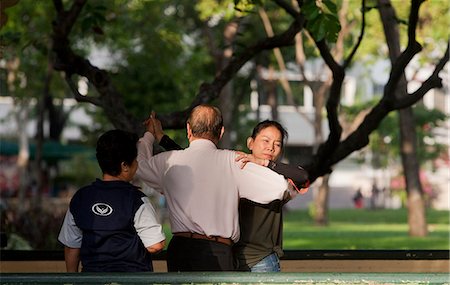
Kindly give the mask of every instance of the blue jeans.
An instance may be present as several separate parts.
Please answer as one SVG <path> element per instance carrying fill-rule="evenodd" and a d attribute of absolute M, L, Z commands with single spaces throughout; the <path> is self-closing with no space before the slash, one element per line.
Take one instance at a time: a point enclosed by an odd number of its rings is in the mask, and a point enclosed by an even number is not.
<path fill-rule="evenodd" d="M 276 253 L 272 253 L 263 259 L 251 268 L 251 272 L 280 272 L 280 264 L 279 259 Z"/>

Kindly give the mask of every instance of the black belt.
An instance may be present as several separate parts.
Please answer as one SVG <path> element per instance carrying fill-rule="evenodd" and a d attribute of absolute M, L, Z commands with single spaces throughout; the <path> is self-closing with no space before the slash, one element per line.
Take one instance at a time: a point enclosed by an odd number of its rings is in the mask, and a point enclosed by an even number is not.
<path fill-rule="evenodd" d="M 173 233 L 174 236 L 187 237 L 187 238 L 200 239 L 212 241 L 214 241 L 225 244 L 230 246 L 233 245 L 233 241 L 229 238 L 225 238 L 218 236 L 209 236 L 201 234 L 188 232 L 176 232 L 178 233 Z"/>

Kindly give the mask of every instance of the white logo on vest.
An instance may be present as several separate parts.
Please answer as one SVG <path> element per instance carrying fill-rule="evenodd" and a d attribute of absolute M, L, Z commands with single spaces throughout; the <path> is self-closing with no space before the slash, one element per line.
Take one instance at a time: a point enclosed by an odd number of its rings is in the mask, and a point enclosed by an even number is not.
<path fill-rule="evenodd" d="M 112 207 L 107 204 L 103 203 L 97 203 L 92 206 L 92 212 L 97 215 L 102 216 L 109 216 L 113 211 Z"/>

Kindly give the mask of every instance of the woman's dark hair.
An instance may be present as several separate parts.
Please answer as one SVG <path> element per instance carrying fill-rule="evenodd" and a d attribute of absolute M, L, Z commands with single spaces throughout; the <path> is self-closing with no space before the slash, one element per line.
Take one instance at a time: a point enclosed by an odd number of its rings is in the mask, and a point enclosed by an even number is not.
<path fill-rule="evenodd" d="M 137 148 L 138 136 L 135 134 L 127 131 L 119 130 L 110 130 L 101 135 L 97 141 L 96 154 L 97 160 L 103 173 L 115 176 L 119 175 L 121 172 L 121 164 L 122 162 L 127 165 L 131 165 L 137 156 Z"/>
<path fill-rule="evenodd" d="M 264 129 L 268 127 L 274 127 L 278 129 L 280 131 L 282 139 L 282 146 L 284 146 L 285 142 L 286 141 L 288 137 L 288 133 L 287 132 L 281 124 L 276 121 L 270 120 L 264 120 L 256 125 L 253 130 L 253 131 L 251 136 L 254 140 L 258 134 Z"/>

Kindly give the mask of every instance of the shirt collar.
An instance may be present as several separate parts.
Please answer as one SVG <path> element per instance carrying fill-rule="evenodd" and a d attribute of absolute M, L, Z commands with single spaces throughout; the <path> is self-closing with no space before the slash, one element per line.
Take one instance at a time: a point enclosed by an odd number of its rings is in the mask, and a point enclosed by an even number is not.
<path fill-rule="evenodd" d="M 217 149 L 217 146 L 211 141 L 207 139 L 197 139 L 191 142 L 190 143 L 189 148 L 197 149 L 198 148 L 202 148 Z"/>

